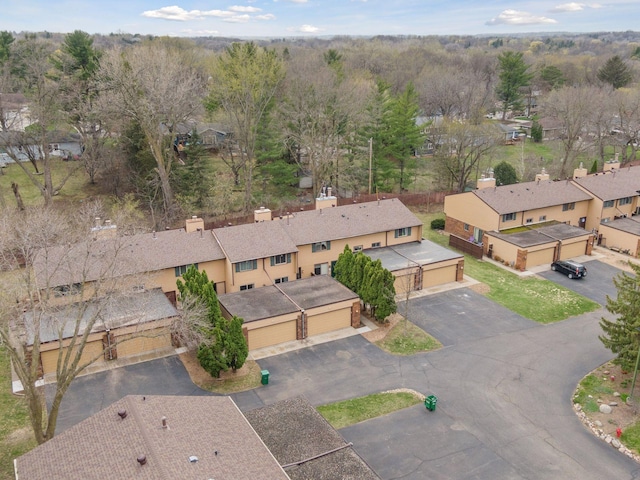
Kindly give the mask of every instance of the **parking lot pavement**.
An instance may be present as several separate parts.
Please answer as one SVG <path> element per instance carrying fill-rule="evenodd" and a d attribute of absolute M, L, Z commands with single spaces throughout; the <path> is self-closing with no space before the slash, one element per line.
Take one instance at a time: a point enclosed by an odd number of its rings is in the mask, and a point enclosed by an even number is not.
<path fill-rule="evenodd" d="M 61 404 L 56 430 L 57 434 L 96 413 L 126 395 L 211 395 L 211 393 L 200 389 L 193 384 L 179 357 L 175 356 L 168 357 L 79 377 L 72 382 Z M 45 385 L 46 394 L 49 405 L 55 385 Z"/>
<path fill-rule="evenodd" d="M 606 306 L 606 296 L 616 299 L 617 295 L 617 291 L 613 283 L 613 278 L 620 273 L 620 270 L 608 263 L 597 260 L 582 261 L 587 268 L 587 274 L 584 278 L 578 279 L 571 279 L 559 272 L 548 269 L 538 274 L 544 278 L 559 284 L 584 296 L 598 303 L 603 306 Z"/>

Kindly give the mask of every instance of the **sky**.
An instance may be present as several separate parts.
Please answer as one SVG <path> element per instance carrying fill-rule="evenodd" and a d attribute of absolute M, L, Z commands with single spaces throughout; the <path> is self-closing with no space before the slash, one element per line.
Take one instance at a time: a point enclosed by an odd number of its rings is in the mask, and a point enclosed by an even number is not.
<path fill-rule="evenodd" d="M 640 30 L 640 0 L 614 0 L 603 3 L 587 3 L 538 0 L 534 1 L 470 0 L 188 0 L 0 0 L 0 31 L 45 31 L 63 33 L 81 30 L 91 34 L 127 33 L 192 37 L 199 36 L 238 37 L 242 38 L 303 36 L 310 37 L 341 35 L 358 36 L 387 35 L 468 35 L 483 34 L 494 35 L 535 32 L 571 32 L 575 33 Z"/>

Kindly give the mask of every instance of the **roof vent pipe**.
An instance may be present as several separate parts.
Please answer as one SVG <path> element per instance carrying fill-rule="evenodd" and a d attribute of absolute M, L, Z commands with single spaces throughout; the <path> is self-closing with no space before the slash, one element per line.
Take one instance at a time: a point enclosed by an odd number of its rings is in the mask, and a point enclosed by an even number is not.
<path fill-rule="evenodd" d="M 144 455 L 139 455 L 137 458 L 138 463 L 141 465 L 141 466 L 146 464 L 147 462 L 146 456 Z"/>
<path fill-rule="evenodd" d="M 127 413 L 126 410 L 123 409 L 118 411 L 118 415 L 119 415 L 121 419 L 125 419 L 127 417 Z"/>
<path fill-rule="evenodd" d="M 163 429 L 167 429 L 168 427 L 167 423 L 167 419 L 164 415 L 161 419 L 162 427 Z"/>

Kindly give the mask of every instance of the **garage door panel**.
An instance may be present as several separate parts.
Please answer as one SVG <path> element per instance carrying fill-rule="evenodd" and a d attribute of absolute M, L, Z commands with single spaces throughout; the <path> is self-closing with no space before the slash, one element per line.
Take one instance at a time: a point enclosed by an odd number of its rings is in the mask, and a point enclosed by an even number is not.
<path fill-rule="evenodd" d="M 539 265 L 549 264 L 554 261 L 554 248 L 546 249 L 527 253 L 526 268 L 529 269 Z"/>
<path fill-rule="evenodd" d="M 568 245 L 563 244 L 561 250 L 560 259 L 563 260 L 573 258 L 579 256 L 584 255 L 586 251 L 586 241 L 580 241 L 582 242 L 577 242 L 570 244 L 566 244 Z"/>
<path fill-rule="evenodd" d="M 250 350 L 278 344 L 289 341 L 296 340 L 296 320 L 286 322 L 261 328 L 248 330 L 248 346 Z"/>
<path fill-rule="evenodd" d="M 423 276 L 423 280 L 422 284 L 423 288 L 427 288 L 452 282 L 456 282 L 457 265 L 450 265 L 452 266 L 443 267 L 438 269 L 428 270 L 424 271 Z"/>
<path fill-rule="evenodd" d="M 307 335 L 311 336 L 320 334 L 344 328 L 351 326 L 351 310 L 349 308 L 312 316 L 308 317 L 307 322 Z"/>

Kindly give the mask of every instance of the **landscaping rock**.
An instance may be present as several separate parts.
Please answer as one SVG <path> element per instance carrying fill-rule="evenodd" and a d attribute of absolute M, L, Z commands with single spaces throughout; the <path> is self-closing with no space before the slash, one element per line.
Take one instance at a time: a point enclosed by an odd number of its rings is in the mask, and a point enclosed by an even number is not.
<path fill-rule="evenodd" d="M 612 401 L 611 403 L 610 401 L 608 405 L 612 407 L 618 406 L 618 402 L 616 402 Z"/>
<path fill-rule="evenodd" d="M 594 423 L 595 426 L 599 428 L 601 428 L 603 425 L 601 421 L 597 420 Z"/>
<path fill-rule="evenodd" d="M 614 448 L 619 449 L 622 445 L 620 441 L 616 439 L 612 439 L 611 444 Z"/>
<path fill-rule="evenodd" d="M 620 393 L 619 392 L 615 392 L 614 391 L 613 396 L 618 397 L 620 397 Z"/>
<path fill-rule="evenodd" d="M 609 414 L 612 412 L 612 407 L 606 404 L 601 404 L 599 408 L 600 413 Z"/>

